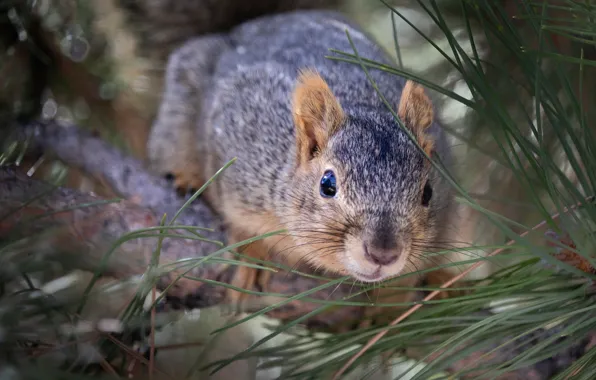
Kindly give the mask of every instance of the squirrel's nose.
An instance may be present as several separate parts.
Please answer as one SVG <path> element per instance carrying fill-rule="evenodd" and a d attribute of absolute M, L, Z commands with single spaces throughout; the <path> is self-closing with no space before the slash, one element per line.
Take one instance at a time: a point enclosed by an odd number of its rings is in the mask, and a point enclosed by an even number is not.
<path fill-rule="evenodd" d="M 378 265 L 389 265 L 395 263 L 398 259 L 401 252 L 401 248 L 399 244 L 394 247 L 389 249 L 379 248 L 369 245 L 363 243 L 365 258 L 372 263 Z"/>

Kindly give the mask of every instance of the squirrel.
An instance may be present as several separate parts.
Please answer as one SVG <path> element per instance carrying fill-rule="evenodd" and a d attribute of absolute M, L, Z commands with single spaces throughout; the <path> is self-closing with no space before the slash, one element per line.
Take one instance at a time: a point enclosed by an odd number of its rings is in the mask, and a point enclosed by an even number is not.
<path fill-rule="evenodd" d="M 444 162 L 449 162 L 449 148 L 443 131 L 435 119 L 433 105 L 422 86 L 410 80 L 378 70 L 369 69 L 369 75 L 409 132 L 402 129 L 359 65 L 327 58 L 330 48 L 352 52 L 347 29 L 360 56 L 390 65 L 390 58 L 372 39 L 341 13 L 330 10 L 302 10 L 259 17 L 240 24 L 227 33 L 210 34 L 191 39 L 173 51 L 168 61 L 163 99 L 153 127 L 171 134 L 185 132 L 182 138 L 197 141 L 194 157 L 184 157 L 175 173 L 177 183 L 197 188 L 232 158 L 238 159 L 205 189 L 204 198 L 222 217 L 228 230 L 230 244 L 280 229 L 288 231 L 242 247 L 243 254 L 260 260 L 278 254 L 290 266 L 306 263 L 315 269 L 338 275 L 346 275 L 363 282 L 374 283 L 429 266 L 432 260 L 424 256 L 425 251 L 436 248 L 446 230 L 451 191 L 446 180 L 425 156 L 438 157 Z M 248 266 L 241 266 L 232 282 L 234 286 L 249 289 L 256 284 L 266 290 L 267 276 Z M 232 290 L 229 300 L 240 302 L 243 296 Z M 416 275 L 403 279 L 410 287 Z"/>

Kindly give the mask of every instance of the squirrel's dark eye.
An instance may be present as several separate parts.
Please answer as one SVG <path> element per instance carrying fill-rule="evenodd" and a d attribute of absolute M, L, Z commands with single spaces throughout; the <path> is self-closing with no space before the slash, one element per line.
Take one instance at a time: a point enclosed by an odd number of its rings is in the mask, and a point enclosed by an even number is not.
<path fill-rule="evenodd" d="M 334 197 L 337 191 L 336 186 L 336 180 L 334 172 L 330 170 L 327 170 L 322 177 L 320 183 L 320 194 L 324 197 L 329 198 Z"/>
<path fill-rule="evenodd" d="M 426 207 L 427 206 L 428 206 L 430 201 L 432 197 L 432 188 L 429 183 L 428 181 L 427 181 L 424 187 L 422 197 L 422 205 Z"/>

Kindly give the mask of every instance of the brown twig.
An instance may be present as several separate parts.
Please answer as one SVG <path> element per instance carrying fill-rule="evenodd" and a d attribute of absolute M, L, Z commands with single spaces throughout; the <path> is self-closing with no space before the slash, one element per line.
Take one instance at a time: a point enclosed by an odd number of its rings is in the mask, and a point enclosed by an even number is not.
<path fill-rule="evenodd" d="M 111 341 L 118 346 L 126 352 L 136 360 L 146 365 L 150 365 L 149 361 L 126 345 L 119 340 L 114 337 L 110 334 L 104 335 Z M 153 369 L 162 375 L 174 380 L 173 376 L 163 371 L 158 368 Z"/>
<path fill-rule="evenodd" d="M 152 301 L 151 320 L 150 343 L 150 348 L 149 371 L 149 379 L 153 379 L 154 366 L 155 350 L 155 316 L 156 312 L 155 308 L 156 294 L 156 290 L 154 286 L 152 289 Z"/>
<path fill-rule="evenodd" d="M 429 294 L 419 303 L 413 306 L 390 323 L 387 327 L 393 327 L 411 315 L 419 309 L 424 306 L 424 303 L 433 299 L 441 292 L 473 271 L 484 264 L 486 260 L 477 262 L 468 268 L 441 285 L 439 289 L 435 290 Z M 384 336 L 388 333 L 389 329 L 385 329 L 374 336 L 335 373 L 332 379 L 338 380 L 343 373 L 360 357 Z M 531 232 L 535 231 L 543 227 L 547 224 L 546 219 L 535 225 L 535 226 L 519 235 L 520 239 L 526 236 Z M 486 257 L 496 256 L 506 250 L 506 248 L 499 248 L 490 253 Z M 581 205 L 581 202 L 571 207 L 565 209 L 561 212 L 564 213 Z M 562 213 L 557 213 L 551 216 L 552 220 L 558 219 Z M 506 246 L 511 246 L 516 240 L 511 240 L 506 243 Z"/>
<path fill-rule="evenodd" d="M 113 376 L 117 379 L 119 378 L 119 376 L 115 369 L 103 358 L 100 359 L 100 364 L 101 366 L 104 370 L 105 371 Z"/>
<path fill-rule="evenodd" d="M 187 342 L 189 343 L 184 343 L 172 344 L 157 346 L 154 348 L 161 350 L 159 351 L 168 350 L 178 349 L 182 348 L 195 347 L 201 346 L 205 344 L 205 342 Z"/>

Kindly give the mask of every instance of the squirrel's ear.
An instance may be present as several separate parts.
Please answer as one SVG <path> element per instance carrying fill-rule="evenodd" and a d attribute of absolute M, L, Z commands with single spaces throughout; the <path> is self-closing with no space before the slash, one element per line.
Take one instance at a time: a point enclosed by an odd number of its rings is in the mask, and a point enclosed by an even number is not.
<path fill-rule="evenodd" d="M 330 137 L 337 131 L 344 121 L 344 114 L 341 106 L 322 77 L 314 71 L 307 70 L 300 73 L 297 84 L 293 94 L 293 114 L 296 130 L 298 164 L 308 161 L 319 151 L 325 147 Z"/>
<path fill-rule="evenodd" d="M 416 138 L 419 144 L 426 153 L 430 155 L 434 146 L 434 140 L 428 135 L 426 131 L 431 125 L 433 121 L 434 115 L 432 103 L 422 87 L 409 79 L 404 86 L 398 108 L 398 115 L 404 124 L 413 134 Z"/>

